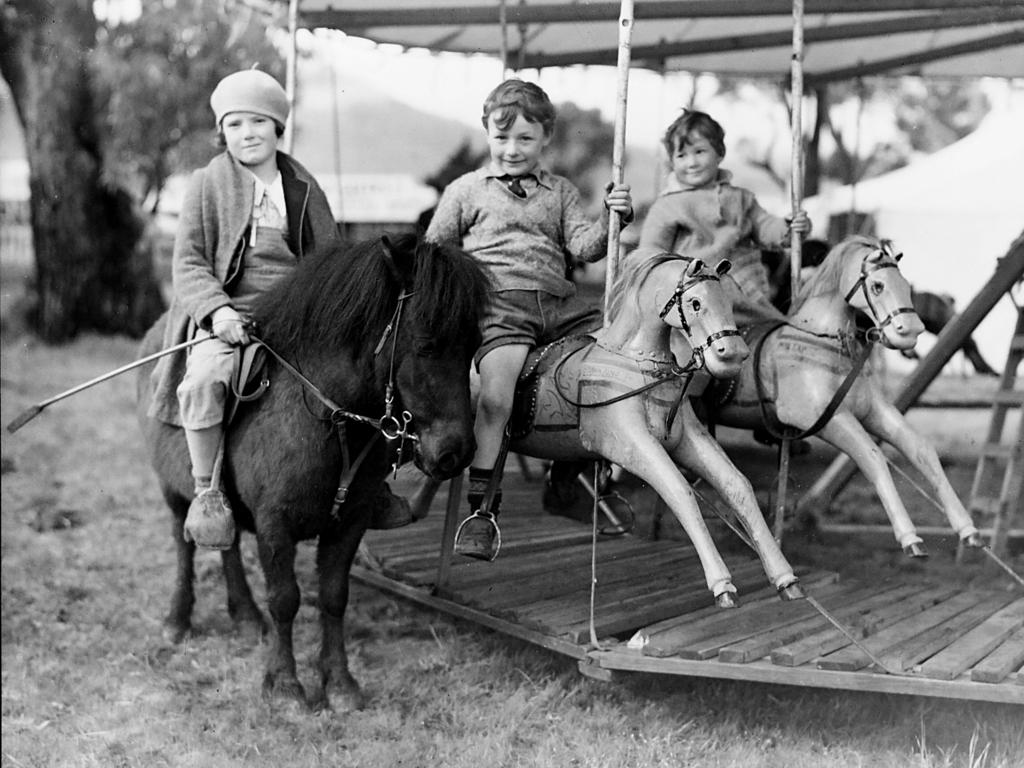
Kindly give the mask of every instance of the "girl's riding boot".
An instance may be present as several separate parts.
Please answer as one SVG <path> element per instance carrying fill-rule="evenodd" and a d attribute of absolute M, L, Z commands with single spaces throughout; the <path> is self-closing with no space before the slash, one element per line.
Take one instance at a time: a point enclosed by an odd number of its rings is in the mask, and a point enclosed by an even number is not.
<path fill-rule="evenodd" d="M 184 430 L 192 462 L 192 469 L 195 486 L 195 496 L 189 507 L 183 530 L 183 538 L 199 546 L 214 549 L 228 549 L 233 545 L 236 533 L 233 512 L 226 496 L 220 486 L 220 478 L 222 430 L 220 426 L 197 430 Z"/>

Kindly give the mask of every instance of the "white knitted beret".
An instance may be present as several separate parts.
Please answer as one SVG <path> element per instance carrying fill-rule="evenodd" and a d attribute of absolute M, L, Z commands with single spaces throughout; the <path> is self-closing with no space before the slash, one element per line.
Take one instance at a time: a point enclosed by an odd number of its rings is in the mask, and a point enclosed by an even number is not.
<path fill-rule="evenodd" d="M 218 84 L 211 95 L 210 103 L 214 113 L 218 127 L 226 114 L 233 112 L 249 112 L 270 117 L 284 127 L 289 113 L 289 106 L 286 92 L 274 77 L 259 70 L 251 69 L 234 73 L 223 78 Z"/>

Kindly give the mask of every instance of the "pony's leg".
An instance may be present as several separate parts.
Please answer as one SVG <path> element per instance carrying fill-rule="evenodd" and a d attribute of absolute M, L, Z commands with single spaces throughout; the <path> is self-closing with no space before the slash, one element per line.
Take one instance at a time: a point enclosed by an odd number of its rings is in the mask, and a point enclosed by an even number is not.
<path fill-rule="evenodd" d="M 221 551 L 222 568 L 227 590 L 227 607 L 229 615 L 238 631 L 247 637 L 257 640 L 267 632 L 267 624 L 253 597 L 243 565 L 239 547 L 241 532 L 237 531 L 231 548 Z"/>
<path fill-rule="evenodd" d="M 797 599 L 804 596 L 791 566 L 785 557 L 764 520 L 750 482 L 734 465 L 720 445 L 697 418 L 687 398 L 680 408 L 677 417 L 681 421 L 682 437 L 670 454 L 678 464 L 695 472 L 710 484 L 735 512 L 743 525 L 764 567 L 767 577 L 783 599 Z"/>
<path fill-rule="evenodd" d="M 194 584 L 194 559 L 196 547 L 193 543 L 186 542 L 183 535 L 184 523 L 190 501 L 165 490 L 164 497 L 172 512 L 171 527 L 171 535 L 175 543 L 176 561 L 175 582 L 169 611 L 163 622 L 163 635 L 166 641 L 178 644 L 192 634 L 191 616 L 195 601 Z"/>
<path fill-rule="evenodd" d="M 896 540 L 905 551 L 913 556 L 926 556 L 926 551 L 901 499 L 898 494 L 882 450 L 875 444 L 859 421 L 850 411 L 841 409 L 836 412 L 819 433 L 823 439 L 850 457 L 873 486 L 891 523 Z"/>
<path fill-rule="evenodd" d="M 651 485 L 673 512 L 692 542 L 705 574 L 706 582 L 720 607 L 733 607 L 735 602 L 732 596 L 736 591 L 729 571 L 716 547 L 704 522 L 693 491 L 660 443 L 645 430 L 643 413 L 622 413 L 616 419 L 611 412 L 617 409 L 613 407 L 601 408 L 602 414 L 593 413 L 584 417 L 588 425 L 581 432 L 585 447 L 599 453 L 609 460 L 641 478 Z"/>
<path fill-rule="evenodd" d="M 293 646 L 293 622 L 299 608 L 300 594 L 294 571 L 296 548 L 290 537 L 284 532 L 260 530 L 257 518 L 257 537 L 259 557 L 265 577 L 269 610 L 272 624 L 271 641 L 268 648 L 263 688 L 265 694 L 293 699 L 305 707 L 306 701 L 303 689 L 297 678 Z M 275 518 L 284 513 L 276 510 Z"/>
<path fill-rule="evenodd" d="M 867 430 L 897 448 L 924 477 L 935 493 L 951 526 L 963 542 L 969 546 L 984 546 L 978 531 L 944 471 L 934 446 L 911 428 L 905 417 L 893 405 L 879 397 L 862 421 Z"/>
<path fill-rule="evenodd" d="M 350 569 L 366 526 L 368 515 L 357 515 L 347 508 L 345 515 L 350 524 L 340 533 L 322 534 L 318 540 L 317 557 L 319 580 L 319 604 L 322 627 L 322 641 L 319 665 L 325 706 L 330 706 L 344 710 L 361 709 L 365 706 L 365 698 L 357 682 L 350 673 L 344 638 L 344 618 L 349 595 L 349 579 Z"/>

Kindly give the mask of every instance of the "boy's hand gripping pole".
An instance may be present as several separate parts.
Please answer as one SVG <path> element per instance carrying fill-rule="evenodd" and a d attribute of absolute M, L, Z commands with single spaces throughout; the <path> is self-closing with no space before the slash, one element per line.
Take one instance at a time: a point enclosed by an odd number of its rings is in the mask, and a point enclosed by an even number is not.
<path fill-rule="evenodd" d="M 165 356 L 185 349 L 197 344 L 215 337 L 211 334 L 197 337 L 154 353 L 109 372 L 32 406 L 7 425 L 8 433 L 14 433 L 50 405 L 80 392 L 95 385 Z"/>

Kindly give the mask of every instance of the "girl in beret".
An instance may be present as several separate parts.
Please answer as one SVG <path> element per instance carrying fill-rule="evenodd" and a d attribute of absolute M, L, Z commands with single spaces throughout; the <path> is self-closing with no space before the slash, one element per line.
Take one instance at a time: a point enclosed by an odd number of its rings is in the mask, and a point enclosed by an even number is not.
<path fill-rule="evenodd" d="M 221 449 L 225 403 L 232 373 L 234 347 L 249 343 L 247 313 L 253 299 L 317 250 L 340 248 L 341 239 L 326 196 L 310 172 L 278 147 L 290 109 L 286 93 L 275 78 L 254 68 L 228 75 L 215 87 L 210 100 L 222 153 L 192 175 L 184 201 L 173 253 L 173 294 L 165 342 L 169 345 L 203 332 L 216 337 L 191 347 L 188 354 L 164 357 L 156 372 L 156 394 L 149 410 L 152 417 L 184 427 L 196 492 L 187 517 L 183 536 L 199 545 L 214 548 L 230 548 L 235 536 L 234 520 L 225 495 L 213 485 L 214 466 Z"/>

